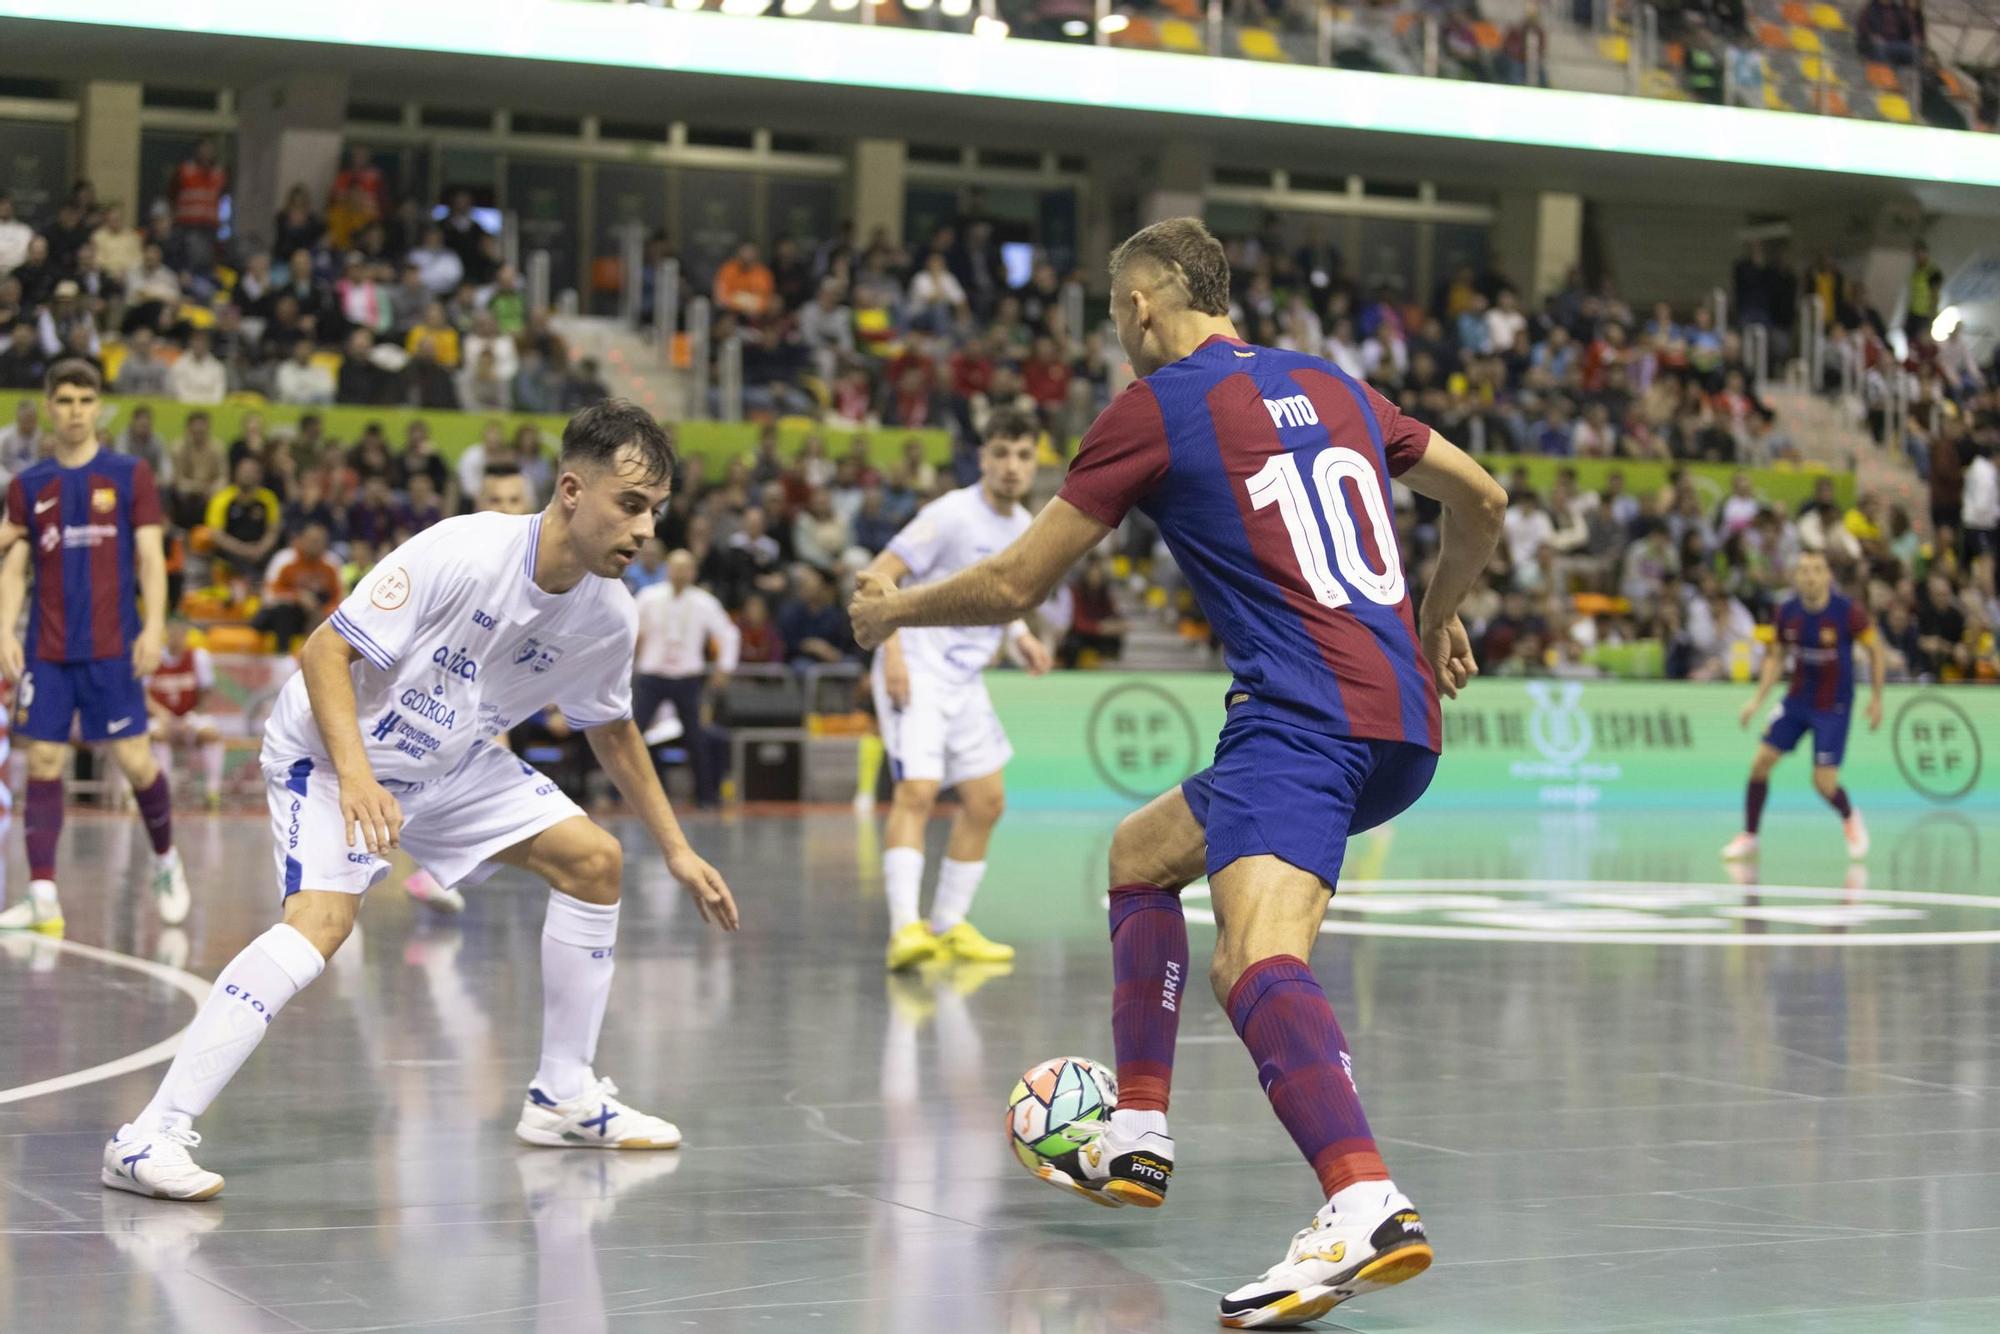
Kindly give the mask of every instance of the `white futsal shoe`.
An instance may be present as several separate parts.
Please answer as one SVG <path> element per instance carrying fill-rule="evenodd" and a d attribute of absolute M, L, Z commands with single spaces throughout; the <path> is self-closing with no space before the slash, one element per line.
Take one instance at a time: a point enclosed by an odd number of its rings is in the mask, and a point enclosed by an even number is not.
<path fill-rule="evenodd" d="M 1851 808 L 1851 813 L 1843 822 L 1843 829 L 1847 850 L 1852 861 L 1863 861 L 1867 857 L 1870 847 L 1870 838 L 1861 814 L 1858 808 Z"/>
<path fill-rule="evenodd" d="M 1434 1259 L 1420 1218 L 1410 1200 L 1384 1181 L 1378 1205 L 1336 1213 L 1331 1199 L 1293 1239 L 1285 1259 L 1254 1281 L 1226 1295 L 1220 1303 L 1220 1323 L 1231 1328 L 1293 1327 L 1315 1320 L 1355 1295 L 1406 1281 L 1424 1272 Z"/>
<path fill-rule="evenodd" d="M 162 923 L 168 926 L 178 926 L 188 918 L 192 904 L 191 892 L 180 856 L 177 849 L 169 849 L 167 853 L 155 855 L 152 877 L 152 889 L 156 907 Z"/>
<path fill-rule="evenodd" d="M 1174 1169 L 1175 1144 L 1170 1135 L 1146 1130 L 1132 1135 L 1122 1131 L 1114 1120 L 1081 1146 L 1054 1159 L 1040 1159 L 1033 1169 L 1038 1179 L 1100 1205 L 1156 1208 L 1162 1206 Z"/>
<path fill-rule="evenodd" d="M 105 1146 L 100 1180 L 104 1186 L 152 1198 L 192 1202 L 211 1199 L 222 1193 L 224 1177 L 195 1165 L 188 1151 L 201 1143 L 201 1136 L 184 1122 L 149 1131 L 127 1124 Z"/>
<path fill-rule="evenodd" d="M 638 1111 L 616 1099 L 617 1086 L 607 1078 L 593 1078 L 578 1097 L 560 1102 L 531 1085 L 516 1131 L 517 1138 L 526 1143 L 540 1146 L 638 1150 L 679 1148 L 682 1133 L 672 1122 Z"/>
<path fill-rule="evenodd" d="M 1758 836 L 1745 832 L 1737 835 L 1721 849 L 1720 856 L 1727 861 L 1745 861 L 1753 859 L 1758 855 Z"/>

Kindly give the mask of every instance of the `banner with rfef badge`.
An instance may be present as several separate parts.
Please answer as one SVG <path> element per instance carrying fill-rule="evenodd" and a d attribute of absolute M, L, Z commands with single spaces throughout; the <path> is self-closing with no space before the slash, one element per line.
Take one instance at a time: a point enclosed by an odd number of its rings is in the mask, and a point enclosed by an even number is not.
<path fill-rule="evenodd" d="M 1444 756 L 1426 803 L 1555 810 L 1692 807 L 1737 801 L 1756 742 L 1776 701 L 1746 729 L 1738 718 L 1751 693 L 1746 686 L 1665 682 L 1488 679 L 1475 682 L 1443 711 Z M 1018 807 L 1127 808 L 1145 801 L 1211 762 L 1230 679 L 1211 673 L 1060 673 L 1037 679 L 1008 671 L 988 676 L 989 689 L 1017 753 L 1006 774 L 1010 798 Z M 1842 779 L 1859 802 L 1969 811 L 2000 807 L 2000 785 L 1986 767 L 2000 749 L 2000 690 L 1980 687 L 1890 686 L 1879 731 L 1867 727 L 1865 686 L 1857 694 Z M 1804 747 L 1782 765 L 1771 789 L 1774 808 L 1816 801 L 1807 781 Z"/>

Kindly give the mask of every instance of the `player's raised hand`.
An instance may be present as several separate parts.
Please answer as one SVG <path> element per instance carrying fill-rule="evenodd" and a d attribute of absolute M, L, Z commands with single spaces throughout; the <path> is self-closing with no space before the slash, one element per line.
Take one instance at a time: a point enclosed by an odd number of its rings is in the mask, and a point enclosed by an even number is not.
<path fill-rule="evenodd" d="M 358 826 L 362 844 L 371 854 L 382 855 L 399 844 L 399 833 L 403 818 L 398 801 L 371 776 L 338 780 L 340 804 L 348 846 L 355 846 Z"/>
<path fill-rule="evenodd" d="M 157 670 L 163 655 L 163 631 L 144 627 L 133 641 L 132 656 L 133 677 L 142 681 Z"/>
<path fill-rule="evenodd" d="M 1054 659 L 1048 647 L 1034 634 L 1025 634 L 1017 642 L 1023 666 L 1030 677 L 1038 677 L 1051 671 L 1054 666 Z"/>
<path fill-rule="evenodd" d="M 732 932 L 739 928 L 738 912 L 730 890 L 719 872 L 690 848 L 683 848 L 667 856 L 667 865 L 670 872 L 689 894 L 704 921 Z"/>
<path fill-rule="evenodd" d="M 0 671 L 10 683 L 19 684 L 23 676 L 25 668 L 24 653 L 21 642 L 10 633 L 0 633 Z"/>
<path fill-rule="evenodd" d="M 1433 670 L 1440 693 L 1446 698 L 1456 698 L 1460 690 L 1478 671 L 1467 634 L 1460 618 L 1454 614 L 1447 622 L 1422 629 L 1420 633 L 1422 649 Z"/>
<path fill-rule="evenodd" d="M 888 621 L 888 599 L 895 590 L 895 583 L 885 575 L 863 570 L 857 576 L 855 590 L 848 609 L 852 629 L 857 644 L 864 649 L 875 649 L 897 628 Z"/>

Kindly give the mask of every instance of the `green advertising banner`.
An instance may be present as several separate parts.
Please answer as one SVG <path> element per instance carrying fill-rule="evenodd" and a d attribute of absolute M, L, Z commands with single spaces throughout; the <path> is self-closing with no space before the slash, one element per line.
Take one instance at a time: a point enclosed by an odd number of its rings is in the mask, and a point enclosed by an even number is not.
<path fill-rule="evenodd" d="M 1425 806 L 1575 810 L 1735 805 L 1763 722 L 1738 725 L 1750 688 L 1723 684 L 1550 680 L 1480 680 L 1444 709 L 1444 755 Z M 1209 763 L 1222 722 L 1227 676 L 1204 673 L 1059 673 L 1037 680 L 1012 672 L 989 675 L 989 690 L 1017 751 L 1006 773 L 1010 801 L 1020 809 L 1113 810 L 1142 803 Z M 2000 745 L 2000 691 L 1977 687 L 1890 686 L 1881 729 L 1869 731 L 1859 699 L 1842 778 L 1859 803 L 1978 810 L 2000 807 L 2000 787 L 1982 767 Z M 1773 783 L 1773 808 L 1814 802 L 1803 755 L 1794 752 Z"/>

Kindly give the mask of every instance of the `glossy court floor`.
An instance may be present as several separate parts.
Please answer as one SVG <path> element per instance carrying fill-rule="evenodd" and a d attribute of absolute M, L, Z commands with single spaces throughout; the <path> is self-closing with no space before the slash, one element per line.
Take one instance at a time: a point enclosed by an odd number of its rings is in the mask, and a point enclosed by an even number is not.
<path fill-rule="evenodd" d="M 1111 822 L 1104 815 L 1009 815 L 977 916 L 1022 953 L 1010 976 L 952 973 L 885 981 L 876 829 L 843 813 L 778 813 L 696 822 L 693 837 L 735 882 L 746 926 L 734 940 L 708 934 L 625 830 L 633 855 L 614 1001 L 598 1063 L 634 1101 L 678 1120 L 688 1144 L 674 1155 L 525 1150 L 508 1135 L 537 1044 L 540 890 L 512 876 L 479 890 L 462 920 L 436 920 L 389 887 L 369 901 L 358 937 L 292 1008 L 202 1126 L 202 1161 L 229 1177 L 219 1202 L 180 1207 L 100 1190 L 95 1175 L 104 1134 L 146 1100 L 159 1067 L 118 1073 L 120 1060 L 171 1037 L 193 1013 L 189 993 L 273 918 L 263 820 L 183 815 L 183 843 L 200 899 L 185 935 L 163 934 L 133 894 L 145 846 L 135 822 L 80 816 L 65 840 L 71 950 L 14 938 L 0 950 L 0 1328 L 23 1331 L 656 1330 L 1135 1332 L 1213 1328 L 1216 1294 L 1263 1270 L 1319 1201 L 1220 1010 L 1200 995 L 1185 1010 L 1173 1105 L 1181 1168 L 1164 1211 L 1096 1211 L 1031 1181 L 1003 1144 L 1002 1101 L 1020 1069 L 1055 1053 L 1110 1057 L 1100 869 Z M 2000 831 L 1954 815 L 1881 811 L 1866 872 L 1851 873 L 1824 811 L 1774 814 L 1758 872 L 1731 878 L 1714 859 L 1734 810 L 1652 815 L 1420 812 L 1353 849 L 1350 884 L 1313 961 L 1354 1045 L 1357 1078 L 1394 1173 L 1426 1212 L 1439 1261 L 1420 1281 L 1344 1305 L 1326 1327 L 1373 1331 L 1993 1331 L 2000 1321 Z M 1189 893 L 1197 957 L 1213 937 Z"/>

